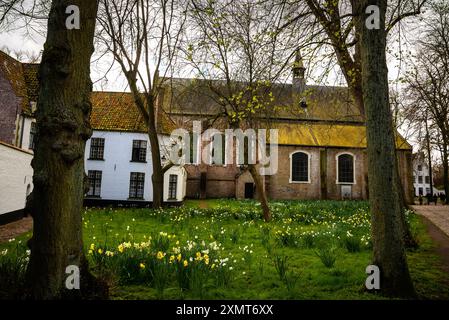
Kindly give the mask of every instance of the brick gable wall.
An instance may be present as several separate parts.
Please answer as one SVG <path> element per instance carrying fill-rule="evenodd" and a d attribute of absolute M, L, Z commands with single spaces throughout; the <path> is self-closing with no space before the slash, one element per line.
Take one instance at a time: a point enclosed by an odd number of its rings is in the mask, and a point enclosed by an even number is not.
<path fill-rule="evenodd" d="M 7 80 L 2 72 L 0 72 L 0 136 L 0 140 L 9 144 L 16 145 L 16 140 L 15 142 L 16 134 L 16 123 L 17 117 L 20 112 L 20 107 L 22 102 L 22 98 L 17 97 L 13 90 L 9 81 Z"/>

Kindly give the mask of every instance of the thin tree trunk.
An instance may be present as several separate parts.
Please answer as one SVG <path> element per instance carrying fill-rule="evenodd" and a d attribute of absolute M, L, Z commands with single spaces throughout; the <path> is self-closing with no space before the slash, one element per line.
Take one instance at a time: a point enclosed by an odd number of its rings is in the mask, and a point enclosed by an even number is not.
<path fill-rule="evenodd" d="M 148 133 L 150 141 L 152 158 L 153 168 L 152 180 L 153 186 L 153 208 L 158 208 L 162 207 L 163 201 L 163 178 L 164 174 L 161 162 L 160 147 L 156 128 L 155 119 L 155 111 L 154 102 L 155 100 L 153 96 L 150 96 L 147 101 L 148 105 L 148 113 L 149 117 L 148 122 L 148 127 L 149 131 Z"/>
<path fill-rule="evenodd" d="M 256 165 L 250 164 L 249 166 L 248 164 L 249 171 L 254 181 L 256 186 L 256 190 L 262 209 L 265 222 L 269 222 L 271 219 L 271 213 L 269 207 L 265 189 L 260 175 L 257 169 Z"/>
<path fill-rule="evenodd" d="M 395 185 L 399 199 L 398 202 L 400 205 L 400 213 L 399 217 L 400 221 L 400 228 L 403 241 L 406 248 L 415 249 L 418 247 L 418 242 L 414 238 L 411 232 L 411 230 L 406 218 L 405 212 L 409 207 L 406 200 L 405 190 L 404 189 L 399 172 L 399 167 L 397 155 L 397 151 L 395 150 L 395 165 L 394 172 L 395 170 L 396 181 L 397 181 Z"/>
<path fill-rule="evenodd" d="M 432 166 L 431 157 L 430 138 L 428 124 L 427 119 L 427 115 L 425 120 L 426 138 L 426 146 L 428 158 L 429 176 L 430 188 L 430 192 L 433 196 L 433 177 Z"/>
<path fill-rule="evenodd" d="M 448 147 L 446 143 L 444 141 L 443 143 L 443 172 L 444 186 L 446 198 L 445 203 L 448 204 L 449 204 L 449 170 L 448 157 L 449 159 L 448 152 Z"/>
<path fill-rule="evenodd" d="M 374 1 L 362 0 L 357 2 L 355 10 L 358 15 L 356 21 L 358 28 L 361 49 L 362 83 L 367 126 L 367 140 L 368 166 L 370 197 L 370 206 L 372 215 L 373 263 L 380 268 L 381 275 L 381 291 L 387 295 L 406 297 L 413 297 L 415 293 L 409 272 L 401 232 L 400 216 L 401 212 L 400 196 L 397 187 L 398 183 L 395 168 L 396 157 L 395 152 L 395 140 L 389 101 L 388 74 L 386 59 L 386 42 L 385 19 L 387 0 L 380 0 Z M 380 9 L 380 29 L 369 29 L 365 27 L 365 10 L 368 5 L 377 5 Z"/>
<path fill-rule="evenodd" d="M 83 252 L 82 229 L 82 218 L 84 191 L 83 183 L 84 177 L 84 161 L 85 141 L 92 135 L 89 119 L 91 110 L 90 95 L 92 88 L 90 76 L 90 59 L 94 50 L 93 43 L 96 15 L 98 5 L 96 1 L 86 0 L 53 0 L 49 16 L 47 38 L 39 71 L 40 89 L 37 111 L 38 140 L 32 164 L 34 171 L 33 181 L 34 185 L 32 208 L 32 215 L 34 219 L 33 237 L 29 243 L 31 250 L 31 255 L 27 273 L 27 280 L 30 297 L 36 299 L 53 299 L 71 295 L 80 296 L 87 288 L 83 286 L 90 278 Z M 79 266 L 81 274 L 81 290 L 68 291 L 65 287 L 66 267 L 72 265 Z M 80 10 L 81 20 L 80 29 L 67 30 L 65 23 L 68 16 L 65 12 L 68 5 L 77 5 Z"/>

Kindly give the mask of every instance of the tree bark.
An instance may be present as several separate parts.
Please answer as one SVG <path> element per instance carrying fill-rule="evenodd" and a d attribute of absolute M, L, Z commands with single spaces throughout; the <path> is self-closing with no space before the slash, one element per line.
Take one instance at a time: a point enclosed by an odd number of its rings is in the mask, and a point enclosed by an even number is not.
<path fill-rule="evenodd" d="M 395 163 L 394 173 L 396 177 L 396 181 L 395 186 L 399 198 L 398 202 L 400 206 L 400 213 L 399 217 L 400 229 L 403 241 L 406 248 L 415 249 L 418 247 L 418 244 L 411 232 L 410 227 L 406 219 L 405 212 L 409 207 L 406 200 L 405 190 L 404 189 L 399 172 L 399 166 L 398 162 L 397 153 L 395 149 L 395 159 L 396 159 Z"/>
<path fill-rule="evenodd" d="M 370 206 L 372 215 L 373 263 L 380 268 L 381 275 L 381 291 L 387 295 L 403 297 L 414 297 L 415 293 L 408 269 L 407 260 L 401 235 L 401 226 L 400 221 L 401 211 L 400 196 L 397 188 L 398 182 L 395 167 L 396 158 L 395 151 L 395 139 L 389 102 L 388 73 L 386 61 L 386 43 L 385 16 L 387 5 L 387 0 L 362 0 L 357 2 L 355 10 L 357 14 L 356 24 L 360 42 L 363 96 L 366 113 L 368 166 L 370 197 Z M 369 29 L 365 27 L 365 10 L 368 5 L 377 5 L 380 10 L 380 29 Z"/>
<path fill-rule="evenodd" d="M 427 118 L 427 113 L 426 115 L 425 123 L 426 137 L 426 147 L 428 159 L 429 175 L 430 188 L 430 192 L 433 196 L 433 179 L 432 164 L 431 157 L 430 138 L 428 125 Z"/>
<path fill-rule="evenodd" d="M 448 151 L 448 147 L 447 143 L 443 142 L 443 171 L 444 187 L 446 196 L 445 203 L 448 204 L 449 204 L 449 164 L 448 162 L 449 158 Z"/>
<path fill-rule="evenodd" d="M 269 208 L 268 201 L 263 183 L 260 175 L 257 169 L 256 165 L 250 164 L 249 163 L 248 168 L 250 173 L 254 181 L 256 186 L 256 190 L 259 200 L 261 204 L 263 214 L 265 222 L 269 222 L 271 219 L 271 213 Z"/>
<path fill-rule="evenodd" d="M 151 96 L 147 99 L 148 107 L 148 113 L 149 117 L 148 122 L 148 127 L 149 131 L 148 134 L 150 141 L 152 158 L 153 168 L 152 180 L 153 186 L 153 208 L 158 208 L 162 207 L 163 201 L 163 178 L 164 174 L 162 165 L 161 160 L 160 151 L 160 147 L 156 128 L 155 117 L 155 109 L 154 102 L 155 100 L 153 96 Z"/>
<path fill-rule="evenodd" d="M 96 1 L 86 0 L 53 0 L 49 16 L 47 37 L 39 71 L 40 89 L 37 113 L 38 140 L 32 164 L 34 171 L 33 180 L 34 184 L 32 208 L 32 215 L 34 219 L 33 237 L 29 243 L 31 248 L 31 255 L 27 273 L 27 280 L 30 298 L 37 299 L 53 299 L 68 296 L 81 296 L 84 288 L 70 291 L 65 288 L 66 266 L 73 265 L 80 267 L 82 285 L 88 277 L 87 263 L 84 263 L 82 233 L 82 218 L 84 191 L 83 183 L 84 177 L 84 160 L 85 142 L 92 134 L 89 119 L 91 110 L 90 95 L 92 88 L 90 76 L 90 59 L 94 50 L 93 43 L 96 15 L 98 5 Z M 80 10 L 80 29 L 67 30 L 66 25 L 67 16 L 65 12 L 68 5 L 77 5 Z"/>

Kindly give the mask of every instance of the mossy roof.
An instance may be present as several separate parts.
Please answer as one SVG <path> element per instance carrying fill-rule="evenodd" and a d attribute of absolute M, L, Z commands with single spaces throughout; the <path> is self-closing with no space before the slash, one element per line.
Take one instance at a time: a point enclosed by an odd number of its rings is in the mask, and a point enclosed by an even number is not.
<path fill-rule="evenodd" d="M 313 146 L 324 147 L 359 148 L 366 148 L 366 127 L 362 125 L 352 124 L 337 124 L 315 123 L 288 123 L 283 122 L 270 124 L 269 127 L 273 129 L 278 129 L 278 144 L 283 145 Z M 411 150 L 412 146 L 398 133 L 396 135 L 396 145 L 397 149 L 406 150 Z"/>

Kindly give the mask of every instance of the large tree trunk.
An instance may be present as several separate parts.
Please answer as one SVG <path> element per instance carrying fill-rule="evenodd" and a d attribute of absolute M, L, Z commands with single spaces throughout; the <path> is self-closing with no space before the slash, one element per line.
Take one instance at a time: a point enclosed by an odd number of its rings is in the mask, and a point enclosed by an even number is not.
<path fill-rule="evenodd" d="M 260 175 L 257 169 L 256 165 L 250 164 L 249 163 L 248 168 L 250 173 L 254 181 L 256 186 L 256 190 L 259 200 L 261 204 L 263 214 L 265 222 L 269 222 L 271 219 L 271 213 L 269 207 L 265 189 Z"/>
<path fill-rule="evenodd" d="M 356 41 L 354 58 L 352 64 L 347 62 L 350 58 L 338 59 L 339 63 L 347 81 L 352 96 L 357 107 L 362 117 L 366 120 L 366 112 L 364 102 L 361 63 L 361 59 L 362 45 L 359 39 L 360 34 L 360 26 L 354 20 L 356 31 Z M 400 221 L 404 243 L 407 248 L 416 248 L 417 243 L 414 239 L 409 226 L 406 220 L 405 211 L 408 207 L 408 204 L 406 200 L 404 188 L 400 179 L 399 166 L 397 160 L 396 148 L 394 149 L 396 162 L 394 169 L 397 183 L 396 187 L 399 193 L 401 208 L 401 212 Z M 351 0 L 351 4 L 354 12 L 356 10 L 357 2 L 360 0 Z M 361 27 L 366 27 L 363 24 Z M 337 57 L 339 56 L 337 51 Z M 393 122 L 391 124 L 393 127 Z"/>
<path fill-rule="evenodd" d="M 27 280 L 30 297 L 36 299 L 53 299 L 71 295 L 80 296 L 80 290 L 69 291 L 65 288 L 66 266 L 73 265 L 80 267 L 82 285 L 87 278 L 82 276 L 89 274 L 83 255 L 82 228 L 82 218 L 84 191 L 83 185 L 85 141 L 92 135 L 89 120 L 91 110 L 90 95 L 92 88 L 90 77 L 90 59 L 94 50 L 93 41 L 97 8 L 97 2 L 89 0 L 53 0 L 49 16 L 47 38 L 39 71 L 40 89 L 37 111 L 38 140 L 32 165 L 34 169 L 34 186 L 32 206 L 32 214 L 34 221 L 33 237 L 29 243 L 31 248 L 31 255 L 27 273 Z M 78 5 L 81 16 L 80 30 L 68 30 L 65 23 L 68 16 L 65 12 L 68 5 Z"/>
<path fill-rule="evenodd" d="M 367 126 L 367 142 L 370 202 L 372 217 L 372 231 L 374 259 L 373 263 L 379 267 L 381 272 L 381 291 L 387 295 L 406 297 L 411 297 L 415 295 L 414 289 L 409 272 L 402 238 L 400 221 L 401 209 L 400 198 L 397 187 L 398 182 L 395 167 L 396 158 L 395 151 L 395 140 L 389 101 L 388 74 L 386 59 L 386 45 L 385 14 L 388 0 L 359 0 L 356 6 L 358 32 L 360 42 L 362 74 L 362 84 Z M 380 29 L 369 29 L 365 27 L 366 7 L 374 4 L 380 8 Z"/>

